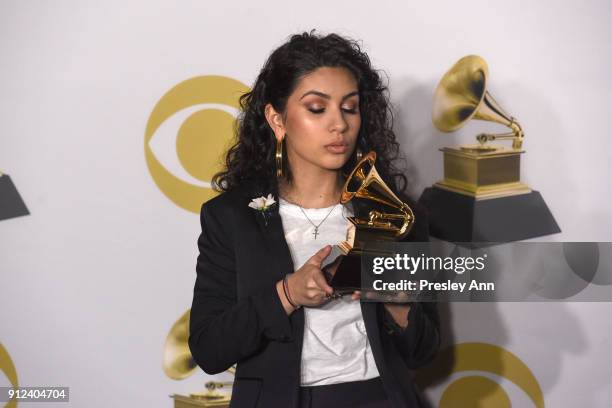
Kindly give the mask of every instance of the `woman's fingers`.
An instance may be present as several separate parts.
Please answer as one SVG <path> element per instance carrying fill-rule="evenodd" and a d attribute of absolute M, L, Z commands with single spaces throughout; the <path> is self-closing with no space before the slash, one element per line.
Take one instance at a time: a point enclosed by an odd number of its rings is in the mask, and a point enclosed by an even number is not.
<path fill-rule="evenodd" d="M 334 290 L 327 282 L 322 272 L 319 269 L 318 273 L 314 273 L 312 277 L 316 284 L 317 284 L 318 288 L 324 292 L 324 294 L 331 295 L 334 291 Z"/>
<path fill-rule="evenodd" d="M 355 290 L 351 296 L 351 299 L 354 300 L 359 300 L 361 296 L 361 291 L 357 290 L 356 292 Z"/>

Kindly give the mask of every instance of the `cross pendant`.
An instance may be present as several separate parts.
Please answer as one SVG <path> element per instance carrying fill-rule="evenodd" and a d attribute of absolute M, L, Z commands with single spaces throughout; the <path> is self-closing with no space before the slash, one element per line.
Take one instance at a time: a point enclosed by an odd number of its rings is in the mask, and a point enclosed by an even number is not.
<path fill-rule="evenodd" d="M 315 227 L 313 233 L 315 239 L 317 238 L 318 232 L 318 227 Z"/>

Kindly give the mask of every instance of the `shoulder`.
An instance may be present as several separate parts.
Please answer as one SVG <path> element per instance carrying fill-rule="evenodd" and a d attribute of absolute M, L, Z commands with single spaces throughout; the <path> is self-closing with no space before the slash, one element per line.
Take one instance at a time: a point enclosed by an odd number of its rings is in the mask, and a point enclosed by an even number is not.
<path fill-rule="evenodd" d="M 200 223 L 202 231 L 201 238 L 208 239 L 218 244 L 223 242 L 223 246 L 229 246 L 233 242 L 235 234 L 235 226 L 240 225 L 241 213 L 241 206 L 248 207 L 248 202 L 244 203 L 246 197 L 244 188 L 236 188 L 229 191 L 224 191 L 206 201 L 201 205 L 200 214 Z"/>
<path fill-rule="evenodd" d="M 205 214 L 212 217 L 230 217 L 236 213 L 236 211 L 246 206 L 247 208 L 250 201 L 250 189 L 248 185 L 244 185 L 235 188 L 229 191 L 224 191 L 203 203 L 201 207 L 201 214 L 202 218 Z"/>

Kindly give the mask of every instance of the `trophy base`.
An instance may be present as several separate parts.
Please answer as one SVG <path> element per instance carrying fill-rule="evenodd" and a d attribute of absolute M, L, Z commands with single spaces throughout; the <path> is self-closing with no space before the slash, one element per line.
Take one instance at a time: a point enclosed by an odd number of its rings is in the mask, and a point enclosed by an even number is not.
<path fill-rule="evenodd" d="M 562 232 L 539 192 L 533 190 L 527 193 L 483 200 L 434 186 L 425 189 L 418 202 L 428 210 L 430 225 L 430 235 L 436 238 L 452 242 L 509 242 Z"/>
<path fill-rule="evenodd" d="M 213 408 L 225 408 L 229 407 L 230 399 L 230 395 L 224 395 L 206 396 L 194 394 L 190 396 L 186 396 L 178 394 L 174 394 L 170 396 L 174 401 L 174 408 L 189 408 L 198 407 Z"/>
<path fill-rule="evenodd" d="M 530 193 L 531 189 L 526 185 L 520 182 L 520 155 L 525 151 L 518 149 L 506 149 L 502 147 L 486 146 L 462 146 L 458 149 L 446 147 L 441 149 L 444 155 L 444 179 L 434 184 L 434 187 L 442 188 L 447 190 L 481 199 L 488 199 L 514 195 Z"/>
<path fill-rule="evenodd" d="M 526 194 L 532 191 L 528 186 L 520 182 L 514 182 L 484 186 L 471 185 L 466 183 L 462 183 L 455 180 L 443 180 L 434 184 L 434 187 L 451 191 L 473 197 L 478 200 L 489 199 L 521 194 Z"/>
<path fill-rule="evenodd" d="M 332 252 L 324 262 L 321 268 L 325 275 L 328 283 L 335 291 L 337 296 L 347 295 L 361 289 L 361 254 L 357 251 L 351 251 L 347 253 L 337 245 L 332 246 Z"/>
<path fill-rule="evenodd" d="M 0 174 L 0 197 L 3 197 L 0 201 L 0 220 L 2 220 L 30 214 L 25 204 L 8 174 Z"/>

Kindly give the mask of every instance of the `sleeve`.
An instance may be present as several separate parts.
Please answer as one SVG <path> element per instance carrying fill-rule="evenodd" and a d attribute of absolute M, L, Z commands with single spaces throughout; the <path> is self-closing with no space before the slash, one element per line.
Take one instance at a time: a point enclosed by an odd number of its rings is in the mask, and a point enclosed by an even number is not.
<path fill-rule="evenodd" d="M 430 362 L 438 352 L 440 345 L 440 321 L 437 302 L 412 302 L 407 318 L 408 324 L 404 330 L 395 321 L 390 313 L 381 304 L 383 311 L 383 328 L 391 336 L 407 366 L 412 369 L 416 369 Z M 416 220 L 413 231 L 403 240 L 409 242 L 429 242 L 427 211 L 423 207 L 416 205 L 415 210 L 415 216 Z"/>
<path fill-rule="evenodd" d="M 202 206 L 200 220 L 202 231 L 198 239 L 199 254 L 196 265 L 196 279 L 190 316 L 188 345 L 195 361 L 208 375 L 222 372 L 241 360 L 254 354 L 270 340 L 291 341 L 291 324 L 277 293 L 275 283 L 271 283 L 256 293 L 237 300 L 237 282 L 233 244 L 224 224 L 209 205 L 210 201 Z"/>
<path fill-rule="evenodd" d="M 390 313 L 383 307 L 384 313 L 383 324 L 387 333 L 391 335 L 395 344 L 407 366 L 412 369 L 415 369 L 425 365 L 435 357 L 440 346 L 439 324 L 439 317 L 436 302 L 416 302 L 411 304 L 410 310 L 408 313 L 408 326 L 403 330 L 394 320 Z"/>

